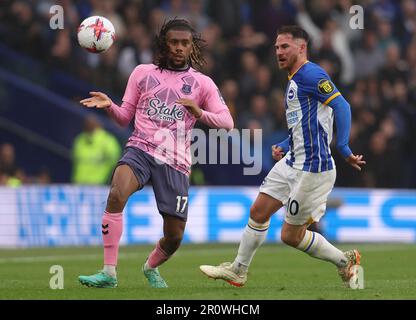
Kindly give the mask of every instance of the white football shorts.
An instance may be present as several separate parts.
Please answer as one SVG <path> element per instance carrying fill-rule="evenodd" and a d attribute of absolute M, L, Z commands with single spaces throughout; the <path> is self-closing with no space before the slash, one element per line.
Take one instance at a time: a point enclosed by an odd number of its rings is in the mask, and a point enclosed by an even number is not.
<path fill-rule="evenodd" d="M 281 201 L 286 208 L 285 219 L 286 222 L 293 225 L 302 225 L 306 223 L 311 224 L 314 222 L 318 222 L 325 212 L 327 199 L 334 185 L 336 177 L 336 169 L 317 173 L 308 172 L 295 169 L 286 164 L 285 157 L 275 164 L 268 174 L 260 187 L 259 191 Z"/>

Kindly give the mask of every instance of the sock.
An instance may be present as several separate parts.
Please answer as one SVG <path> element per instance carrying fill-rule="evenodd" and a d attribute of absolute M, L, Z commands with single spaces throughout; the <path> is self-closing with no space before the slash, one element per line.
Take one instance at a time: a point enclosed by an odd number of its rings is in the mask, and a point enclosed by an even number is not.
<path fill-rule="evenodd" d="M 156 246 L 155 248 L 150 254 L 145 264 L 144 268 L 145 270 L 158 268 L 158 266 L 162 264 L 170 258 L 170 255 L 169 255 L 162 249 L 160 245 L 160 241 L 159 241 Z"/>
<path fill-rule="evenodd" d="M 102 235 L 104 247 L 104 269 L 109 275 L 113 276 L 117 275 L 115 269 L 117 265 L 118 252 L 119 248 L 119 242 L 122 234 L 123 228 L 123 218 L 122 213 L 109 213 L 105 211 L 103 216 L 102 223 Z"/>
<path fill-rule="evenodd" d="M 112 265 L 104 265 L 103 271 L 107 274 L 113 277 L 116 277 L 116 266 Z"/>
<path fill-rule="evenodd" d="M 263 224 L 258 223 L 253 220 L 249 217 L 249 222 L 245 228 L 240 243 L 237 256 L 232 265 L 233 270 L 237 273 L 246 273 L 257 249 L 264 241 L 266 237 L 270 222 L 270 220 Z"/>
<path fill-rule="evenodd" d="M 338 249 L 331 244 L 320 234 L 312 231 L 306 230 L 304 238 L 301 242 L 296 248 L 305 252 L 311 256 L 319 259 L 331 262 L 338 267 L 344 267 L 347 263 L 347 259 L 343 253 L 343 252 Z"/>

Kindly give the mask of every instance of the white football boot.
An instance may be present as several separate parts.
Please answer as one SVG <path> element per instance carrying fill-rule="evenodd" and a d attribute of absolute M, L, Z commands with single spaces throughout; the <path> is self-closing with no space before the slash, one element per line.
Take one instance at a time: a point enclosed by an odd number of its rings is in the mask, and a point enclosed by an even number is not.
<path fill-rule="evenodd" d="M 223 280 L 234 286 L 241 287 L 246 283 L 247 279 L 247 272 L 243 272 L 239 273 L 235 272 L 230 262 L 224 262 L 218 266 L 202 265 L 200 266 L 200 270 L 206 275 L 210 278 Z"/>
<path fill-rule="evenodd" d="M 358 250 L 354 249 L 344 252 L 344 254 L 348 260 L 348 261 L 345 267 L 339 267 L 338 269 L 338 273 L 344 283 L 345 286 L 349 288 L 351 287 L 350 282 L 352 278 L 358 276 L 356 275 L 357 269 L 353 267 L 356 266 L 360 265 L 361 259 L 361 255 Z"/>

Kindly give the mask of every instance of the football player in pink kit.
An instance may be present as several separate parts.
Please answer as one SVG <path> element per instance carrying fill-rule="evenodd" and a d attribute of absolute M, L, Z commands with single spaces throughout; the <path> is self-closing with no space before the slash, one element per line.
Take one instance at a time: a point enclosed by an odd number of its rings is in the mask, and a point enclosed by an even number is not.
<path fill-rule="evenodd" d="M 190 145 L 192 129 L 197 119 L 210 127 L 231 130 L 234 126 L 232 117 L 217 87 L 211 79 L 194 69 L 193 66 L 200 67 L 203 63 L 201 51 L 201 40 L 187 21 L 180 19 L 173 19 L 164 24 L 156 40 L 158 51 L 155 58 L 155 64 L 140 65 L 135 68 L 129 78 L 121 107 L 115 105 L 108 96 L 99 92 L 91 92 L 91 97 L 80 101 L 85 107 L 105 108 L 113 119 L 122 126 L 127 126 L 134 117 L 135 129 L 128 141 L 124 154 L 118 163 L 113 175 L 106 208 L 102 220 L 102 234 L 104 246 L 104 269 L 98 273 L 90 276 L 80 276 L 79 280 L 82 284 L 93 287 L 112 288 L 117 286 L 116 268 L 119 245 L 123 227 L 123 209 L 130 195 L 139 190 L 148 182 L 152 184 L 159 212 L 163 218 L 163 235 L 143 265 L 143 271 L 151 286 L 157 288 L 167 287 L 166 283 L 160 275 L 158 267 L 170 258 L 179 247 L 182 240 L 187 218 L 189 178 L 191 164 Z"/>

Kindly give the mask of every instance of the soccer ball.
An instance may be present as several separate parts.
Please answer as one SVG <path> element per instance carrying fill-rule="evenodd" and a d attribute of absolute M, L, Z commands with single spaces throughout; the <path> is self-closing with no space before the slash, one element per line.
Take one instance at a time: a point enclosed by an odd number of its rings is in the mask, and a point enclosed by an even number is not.
<path fill-rule="evenodd" d="M 109 49 L 113 43 L 115 39 L 115 30 L 113 24 L 107 19 L 101 16 L 92 16 L 87 18 L 82 22 L 78 28 L 77 35 L 78 41 L 80 46 L 93 53 L 98 53 L 103 52 Z"/>

